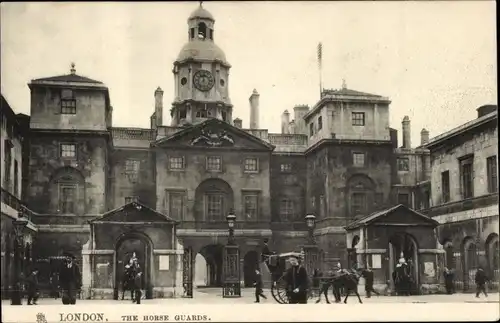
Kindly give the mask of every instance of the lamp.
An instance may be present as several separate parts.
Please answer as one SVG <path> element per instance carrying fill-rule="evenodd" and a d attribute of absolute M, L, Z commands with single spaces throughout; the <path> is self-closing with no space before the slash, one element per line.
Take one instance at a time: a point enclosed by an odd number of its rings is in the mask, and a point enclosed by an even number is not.
<path fill-rule="evenodd" d="M 316 218 L 313 214 L 309 214 L 307 215 L 306 215 L 305 219 L 307 227 L 310 229 L 315 227 L 315 222 Z"/>
<path fill-rule="evenodd" d="M 234 229 L 236 218 L 236 217 L 232 211 L 226 216 L 226 220 L 228 224 L 229 230 L 229 236 L 228 243 L 231 244 L 234 242 Z"/>
<path fill-rule="evenodd" d="M 309 234 L 309 243 L 311 244 L 315 244 L 314 238 L 314 234 L 315 222 L 316 217 L 313 214 L 309 214 L 305 216 L 305 219 Z"/>
<path fill-rule="evenodd" d="M 22 271 L 20 267 L 20 253 L 23 246 L 23 232 L 29 221 L 24 217 L 22 212 L 19 218 L 12 221 L 13 226 L 15 234 L 14 267 L 14 276 L 13 289 L 11 292 L 11 305 L 22 305 L 20 277 L 19 276 Z"/>

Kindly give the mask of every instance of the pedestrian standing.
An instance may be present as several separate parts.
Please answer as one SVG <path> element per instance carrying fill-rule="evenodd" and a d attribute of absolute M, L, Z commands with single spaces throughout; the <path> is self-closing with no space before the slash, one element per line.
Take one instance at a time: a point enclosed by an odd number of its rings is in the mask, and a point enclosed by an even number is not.
<path fill-rule="evenodd" d="M 26 280 L 27 286 L 27 305 L 37 305 L 37 301 L 39 297 L 39 290 L 38 273 L 38 269 L 34 268 Z"/>
<path fill-rule="evenodd" d="M 255 284 L 254 282 L 255 290 L 255 299 L 256 297 L 255 303 L 260 303 L 260 297 L 267 299 L 263 292 L 263 287 L 262 276 L 259 270 L 257 268 L 255 271 Z"/>
<path fill-rule="evenodd" d="M 370 298 L 372 292 L 378 296 L 379 296 L 379 293 L 378 292 L 374 290 L 373 286 L 374 280 L 374 274 L 370 267 L 366 266 L 368 267 L 362 271 L 362 275 L 365 279 L 365 286 L 366 298 Z"/>
<path fill-rule="evenodd" d="M 475 278 L 476 288 L 476 298 L 479 298 L 480 292 L 484 293 L 485 297 L 489 297 L 488 296 L 486 289 L 486 284 L 489 280 L 489 279 L 484 271 L 481 267 L 479 267 L 476 272 Z"/>
<path fill-rule="evenodd" d="M 307 304 L 308 292 L 308 278 L 306 269 L 299 264 L 299 260 L 298 256 L 292 255 L 289 259 L 291 266 L 285 273 L 284 278 L 287 288 L 286 288 L 290 304 Z"/>
<path fill-rule="evenodd" d="M 60 270 L 59 279 L 63 294 L 62 297 L 62 303 L 65 305 L 72 304 L 72 305 L 76 304 L 76 296 L 77 292 L 81 287 L 81 279 L 80 272 L 79 268 L 77 264 L 73 262 L 72 256 L 67 256 Z"/>
<path fill-rule="evenodd" d="M 453 281 L 454 275 L 453 271 L 445 267 L 444 270 L 444 274 L 443 272 L 445 283 L 445 287 L 447 294 L 452 294 L 453 292 Z"/>
<path fill-rule="evenodd" d="M 134 302 L 137 304 L 141 304 L 142 290 L 142 272 L 140 271 L 138 272 L 137 272 L 134 278 L 133 285 L 133 289 L 132 289 L 134 293 L 133 294 L 135 298 L 133 301 Z"/>

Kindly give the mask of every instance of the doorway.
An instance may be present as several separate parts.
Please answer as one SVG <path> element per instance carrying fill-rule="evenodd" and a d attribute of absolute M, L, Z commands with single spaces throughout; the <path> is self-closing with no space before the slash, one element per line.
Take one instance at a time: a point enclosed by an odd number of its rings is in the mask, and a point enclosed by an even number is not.
<path fill-rule="evenodd" d="M 418 246 L 414 237 L 406 232 L 401 232 L 393 235 L 389 238 L 389 278 L 391 282 L 391 285 L 393 285 L 392 275 L 401 258 L 403 258 L 410 267 L 410 272 L 414 285 L 412 289 L 416 293 L 419 289 L 419 269 Z"/>
<path fill-rule="evenodd" d="M 197 280 L 202 280 L 206 282 L 204 287 L 222 287 L 223 253 L 224 246 L 219 244 L 213 244 L 211 245 L 207 245 L 202 248 L 199 253 L 203 256 L 206 264 L 206 271 L 202 272 L 206 274 L 206 278 L 200 277 L 200 275 L 197 275 Z M 200 259 L 199 257 L 196 259 Z"/>
<path fill-rule="evenodd" d="M 244 277 L 244 286 L 247 287 L 252 287 L 256 279 L 256 275 L 255 270 L 259 268 L 258 255 L 259 254 L 255 251 L 248 251 L 244 257 L 244 263 L 243 267 Z"/>
<path fill-rule="evenodd" d="M 152 251 L 151 244 L 148 238 L 141 233 L 137 233 L 128 233 L 117 241 L 115 253 L 115 272 L 114 297 L 116 300 L 122 291 L 125 271 L 125 266 L 129 264 L 130 260 L 135 256 L 142 272 L 142 280 L 141 282 L 143 287 L 146 291 L 145 295 L 147 299 L 152 299 L 151 268 L 152 270 L 151 261 L 152 257 L 151 256 Z"/>

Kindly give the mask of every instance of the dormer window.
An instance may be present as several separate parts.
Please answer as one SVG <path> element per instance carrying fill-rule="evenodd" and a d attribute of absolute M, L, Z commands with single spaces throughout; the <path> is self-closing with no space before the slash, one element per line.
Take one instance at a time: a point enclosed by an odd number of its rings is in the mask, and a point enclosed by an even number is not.
<path fill-rule="evenodd" d="M 207 27 L 205 23 L 202 22 L 198 24 L 198 38 L 203 40 L 207 38 Z"/>
<path fill-rule="evenodd" d="M 61 114 L 76 114 L 76 102 L 73 90 L 69 89 L 63 89 L 61 92 Z"/>

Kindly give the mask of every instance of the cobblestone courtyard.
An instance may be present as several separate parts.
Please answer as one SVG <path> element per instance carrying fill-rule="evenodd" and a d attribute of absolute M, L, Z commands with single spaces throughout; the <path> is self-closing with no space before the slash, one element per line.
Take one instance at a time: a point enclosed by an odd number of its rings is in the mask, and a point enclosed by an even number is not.
<path fill-rule="evenodd" d="M 374 296 L 368 299 L 362 295 L 362 301 L 365 303 L 443 303 L 486 303 L 499 302 L 499 292 L 491 292 L 486 299 L 483 294 L 480 298 L 476 298 L 474 294 L 433 295 L 423 295 L 403 297 L 404 296 Z M 254 290 L 249 288 L 243 289 L 241 298 L 222 298 L 220 288 L 206 288 L 195 290 L 194 298 L 190 299 L 186 298 L 175 298 L 159 299 L 143 300 L 142 304 L 236 304 L 254 304 Z M 131 304 L 130 300 L 108 300 L 78 300 L 78 304 L 91 304 L 95 303 L 100 304 Z M 38 301 L 38 305 L 61 305 L 61 299 L 55 299 L 43 298 Z M 264 304 L 274 304 L 278 305 L 271 295 L 270 290 L 265 290 L 265 295 L 269 298 L 260 301 Z M 348 301 L 349 304 L 358 303 L 356 296 L 350 295 Z M 10 300 L 3 300 L 1 305 L 10 305 Z M 315 299 L 309 300 L 309 304 L 315 304 Z M 321 303 L 326 304 L 323 296 Z M 336 303 L 331 306 L 338 306 Z M 26 304 L 26 300 L 24 300 L 23 304 Z"/>

